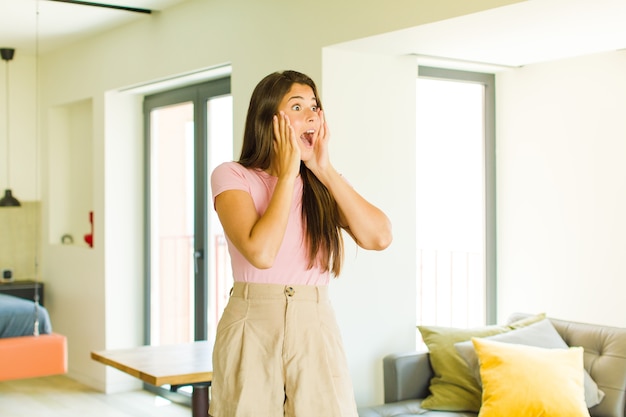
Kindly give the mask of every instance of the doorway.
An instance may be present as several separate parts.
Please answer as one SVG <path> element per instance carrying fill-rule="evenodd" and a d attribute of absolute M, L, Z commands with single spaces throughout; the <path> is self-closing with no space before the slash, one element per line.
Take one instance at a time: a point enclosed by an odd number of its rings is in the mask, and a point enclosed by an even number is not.
<path fill-rule="evenodd" d="M 198 340 L 212 340 L 221 312 L 219 300 L 226 297 L 224 288 L 231 286 L 230 260 L 225 247 L 222 229 L 211 204 L 209 175 L 217 164 L 232 159 L 233 148 L 232 127 L 232 97 L 230 93 L 230 78 L 223 78 L 147 96 L 144 100 L 144 114 L 146 138 L 145 169 L 146 192 L 145 203 L 146 216 L 145 239 L 145 345 L 158 345 L 186 343 Z M 179 402 L 189 403 L 191 389 L 187 387 L 147 387 L 150 390 Z"/>

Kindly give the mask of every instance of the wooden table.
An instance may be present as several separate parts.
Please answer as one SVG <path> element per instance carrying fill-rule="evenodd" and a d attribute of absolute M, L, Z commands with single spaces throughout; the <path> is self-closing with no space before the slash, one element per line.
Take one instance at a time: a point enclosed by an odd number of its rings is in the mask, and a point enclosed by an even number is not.
<path fill-rule="evenodd" d="M 207 417 L 209 400 L 208 389 L 212 380 L 212 343 L 205 341 L 198 341 L 193 343 L 157 346 L 142 346 L 136 348 L 91 352 L 91 358 L 97 361 L 115 368 L 154 386 L 168 385 L 189 385 L 193 386 L 192 397 L 192 417 Z"/>

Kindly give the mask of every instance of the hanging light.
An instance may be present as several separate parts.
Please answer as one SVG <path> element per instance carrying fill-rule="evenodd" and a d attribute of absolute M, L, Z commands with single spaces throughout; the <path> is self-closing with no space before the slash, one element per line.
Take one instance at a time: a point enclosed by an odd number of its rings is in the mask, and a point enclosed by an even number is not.
<path fill-rule="evenodd" d="M 10 157 L 9 152 L 10 148 L 9 133 L 9 121 L 10 117 L 9 110 L 9 61 L 13 59 L 15 50 L 11 48 L 0 48 L 1 58 L 6 61 L 6 118 L 5 122 L 6 126 L 6 151 L 7 187 L 4 195 L 0 200 L 0 207 L 17 207 L 21 206 L 20 202 L 13 196 L 10 187 Z"/>

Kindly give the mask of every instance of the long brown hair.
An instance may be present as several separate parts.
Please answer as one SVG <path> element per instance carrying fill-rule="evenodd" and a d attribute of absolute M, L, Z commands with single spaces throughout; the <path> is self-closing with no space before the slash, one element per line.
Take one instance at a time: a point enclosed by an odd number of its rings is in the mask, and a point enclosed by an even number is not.
<path fill-rule="evenodd" d="M 270 167 L 274 141 L 273 116 L 277 114 L 280 102 L 295 83 L 310 86 L 316 98 L 318 107 L 322 108 L 316 85 L 312 79 L 304 74 L 294 71 L 284 71 L 270 74 L 261 80 L 254 90 L 250 102 L 245 125 L 242 150 L 239 163 L 248 168 L 266 169 Z M 340 274 L 343 258 L 343 241 L 339 219 L 339 211 L 335 200 L 329 191 L 301 161 L 300 172 L 303 183 L 302 212 L 309 262 L 308 269 L 318 263 L 323 270 L 330 271 L 335 277 Z"/>

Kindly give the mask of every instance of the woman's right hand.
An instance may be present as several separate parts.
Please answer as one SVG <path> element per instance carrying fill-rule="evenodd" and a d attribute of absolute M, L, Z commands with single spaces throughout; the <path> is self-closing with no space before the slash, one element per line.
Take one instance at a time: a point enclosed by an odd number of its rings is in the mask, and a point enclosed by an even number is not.
<path fill-rule="evenodd" d="M 294 184 L 300 168 L 300 148 L 296 139 L 294 130 L 285 114 L 281 112 L 273 118 L 274 139 L 273 144 L 274 153 L 271 160 L 270 174 L 279 178 L 264 214 L 259 214 L 252 198 L 248 192 L 240 190 L 227 190 L 216 196 L 215 201 L 216 210 L 226 234 L 242 255 L 256 268 L 265 269 L 272 267 L 282 244 L 287 226 L 293 198 Z"/>
<path fill-rule="evenodd" d="M 272 163 L 272 169 L 275 170 L 274 174 L 278 177 L 291 177 L 295 178 L 299 173 L 301 157 L 300 154 L 300 148 L 293 128 L 290 124 L 289 118 L 282 110 L 279 115 L 275 115 L 273 119 L 274 136 L 274 157 Z"/>

